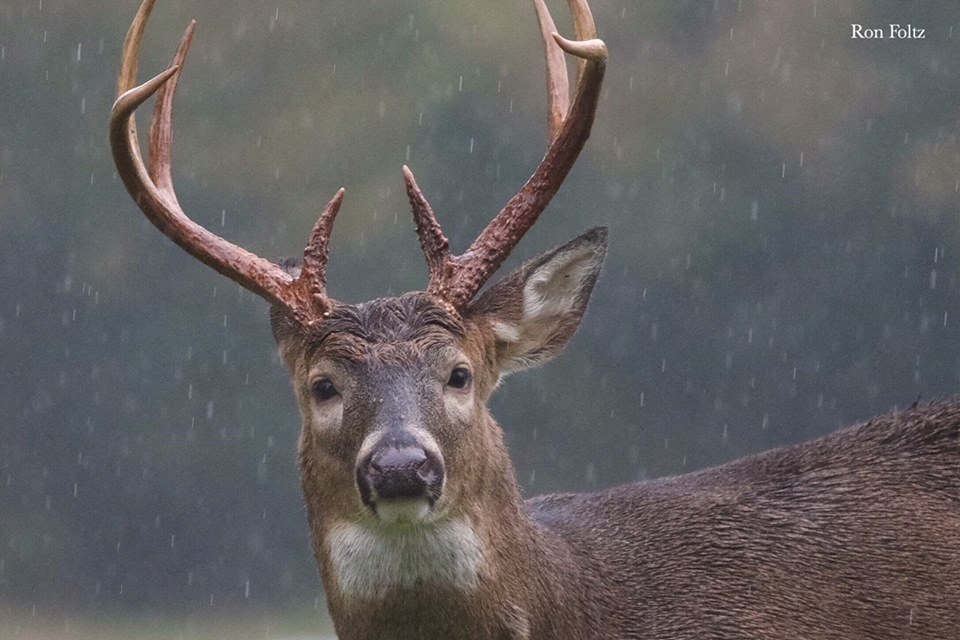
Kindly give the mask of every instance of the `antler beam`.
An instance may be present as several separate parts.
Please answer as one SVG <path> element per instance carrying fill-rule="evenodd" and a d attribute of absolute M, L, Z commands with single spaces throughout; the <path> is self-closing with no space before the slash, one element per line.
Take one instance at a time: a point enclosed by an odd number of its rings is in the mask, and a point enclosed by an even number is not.
<path fill-rule="evenodd" d="M 592 15 L 586 0 L 568 0 L 577 40 L 568 40 L 557 34 L 552 18 L 543 0 L 534 0 L 544 42 L 547 62 L 548 125 L 552 142 L 538 168 L 517 194 L 511 199 L 462 255 L 451 256 L 447 239 L 409 169 L 404 166 L 404 175 L 421 245 L 427 260 L 430 276 L 429 291 L 458 308 L 463 308 L 501 265 L 526 232 L 531 228 L 557 191 L 576 160 L 590 134 L 598 103 L 608 55 L 604 42 L 598 39 Z M 563 51 L 581 59 L 575 94 L 571 106 Z"/>
<path fill-rule="evenodd" d="M 156 0 L 143 0 L 126 37 L 118 80 L 118 96 L 110 116 L 110 141 L 117 170 L 128 191 L 148 219 L 169 238 L 197 259 L 273 304 L 287 309 L 301 324 L 308 325 L 321 321 L 334 302 L 326 294 L 325 281 L 329 239 L 344 193 L 342 188 L 325 208 L 314 229 L 304 253 L 304 266 L 296 279 L 279 266 L 227 241 L 192 221 L 181 208 L 172 183 L 173 102 L 178 82 L 193 35 L 195 23 L 191 22 L 186 30 L 169 68 L 138 87 L 136 79 L 143 33 Z M 134 112 L 141 104 L 155 93 L 157 99 L 150 130 L 149 168 L 145 167 L 140 151 Z"/>

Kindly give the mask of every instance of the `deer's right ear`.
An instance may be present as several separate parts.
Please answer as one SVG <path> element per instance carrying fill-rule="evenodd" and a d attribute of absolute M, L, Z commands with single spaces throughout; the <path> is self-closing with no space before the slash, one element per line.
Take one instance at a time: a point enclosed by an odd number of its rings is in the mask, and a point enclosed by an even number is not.
<path fill-rule="evenodd" d="M 277 306 L 271 306 L 270 313 L 270 320 L 271 328 L 276 344 L 283 350 L 285 344 L 291 343 L 302 338 L 303 332 L 301 327 L 288 311 Z"/>
<path fill-rule="evenodd" d="M 524 264 L 481 294 L 469 308 L 469 315 L 489 322 L 495 336 L 498 366 L 502 375 L 540 364 L 559 354 L 578 327 L 583 316 L 606 253 L 608 229 L 597 226 L 575 239 Z"/>

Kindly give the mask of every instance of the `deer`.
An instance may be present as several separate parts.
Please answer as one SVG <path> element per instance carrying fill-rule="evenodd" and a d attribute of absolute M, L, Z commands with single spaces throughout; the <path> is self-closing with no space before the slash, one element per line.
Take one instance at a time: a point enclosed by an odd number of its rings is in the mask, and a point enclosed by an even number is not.
<path fill-rule="evenodd" d="M 300 260 L 274 264 L 193 223 L 179 204 L 172 182 L 172 104 L 195 25 L 189 24 L 169 68 L 141 85 L 136 80 L 141 41 L 154 0 L 144 0 L 126 36 L 109 130 L 117 173 L 146 218 L 190 255 L 269 302 L 272 333 L 290 376 L 302 419 L 297 455 L 313 548 L 337 635 L 342 639 L 648 640 L 769 638 L 806 639 L 960 638 L 960 402 L 946 400 L 894 412 L 813 440 L 735 460 L 714 468 L 586 493 L 523 498 L 500 428 L 486 405 L 504 376 L 548 361 L 562 351 L 581 322 L 606 254 L 608 230 L 599 226 L 524 263 L 494 284 L 483 288 L 551 201 L 590 136 L 608 57 L 586 0 L 569 0 L 576 39 L 561 37 L 543 0 L 534 0 L 547 60 L 549 148 L 533 175 L 462 254 L 456 255 L 408 166 L 402 171 L 429 277 L 427 289 L 350 305 L 331 298 L 326 289 L 329 238 L 345 192 L 341 188 L 322 211 Z M 138 143 L 135 110 L 156 94 L 146 164 Z M 569 87 L 565 53 L 580 61 L 575 88 Z"/>

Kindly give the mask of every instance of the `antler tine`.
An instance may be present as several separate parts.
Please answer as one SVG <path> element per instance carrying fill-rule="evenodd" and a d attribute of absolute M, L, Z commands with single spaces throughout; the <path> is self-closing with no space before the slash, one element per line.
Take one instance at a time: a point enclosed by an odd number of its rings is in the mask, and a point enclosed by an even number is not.
<path fill-rule="evenodd" d="M 308 244 L 304 251 L 303 266 L 297 281 L 299 285 L 306 288 L 317 305 L 322 306 L 326 305 L 328 300 L 326 290 L 326 272 L 329 255 L 329 242 L 335 220 L 345 195 L 345 190 L 341 187 L 322 212 L 312 231 Z"/>
<path fill-rule="evenodd" d="M 147 19 L 152 11 L 155 0 L 144 0 L 140 7 L 125 37 L 118 79 L 117 95 L 120 96 L 133 88 L 136 84 L 139 61 L 140 48 Z M 128 124 L 129 134 L 135 141 L 137 138 L 137 128 L 135 118 L 130 118 Z M 134 156 L 139 160 L 140 156 L 139 143 L 132 148 Z M 111 114 L 111 126 L 113 122 L 113 114 Z M 173 70 L 166 70 L 172 74 Z"/>
<path fill-rule="evenodd" d="M 555 65 L 550 52 L 555 45 L 582 60 L 574 99 L 559 127 L 544 158 L 532 176 L 490 223 L 463 255 L 453 258 L 455 273 L 446 299 L 457 308 L 466 305 L 489 278 L 500 266 L 525 233 L 531 228 L 557 191 L 571 168 L 590 134 L 598 102 L 607 59 L 607 49 L 602 40 L 596 39 L 596 28 L 586 0 L 569 0 L 579 41 L 570 41 L 553 32 L 553 22 L 542 0 L 534 0 L 547 50 L 548 83 L 551 105 L 550 131 L 556 126 L 552 114 L 558 106 L 566 103 L 564 99 L 554 97 L 558 87 L 562 86 L 561 75 L 565 80 L 566 68 Z"/>
<path fill-rule="evenodd" d="M 171 66 L 177 68 L 168 81 L 162 85 L 157 93 L 155 110 L 151 121 L 149 145 L 149 175 L 153 183 L 166 197 L 173 204 L 179 206 L 172 180 L 172 157 L 173 127 L 172 122 L 173 102 L 186 58 L 195 30 L 196 22 L 192 20 L 187 27 L 176 50 Z"/>
<path fill-rule="evenodd" d="M 447 297 L 452 275 L 452 258 L 448 241 L 428 202 L 418 186 L 411 170 L 404 164 L 403 171 L 408 195 L 412 209 L 419 240 L 428 265 L 429 275 L 428 291 L 442 298 Z"/>
<path fill-rule="evenodd" d="M 578 40 L 583 41 L 587 41 L 598 37 L 595 25 L 589 5 L 585 0 L 568 0 L 568 6 L 574 21 L 574 29 Z"/>
<path fill-rule="evenodd" d="M 557 30 L 551 15 L 545 4 L 544 0 L 534 0 L 534 4 L 537 14 L 545 51 L 546 63 L 546 80 L 548 100 L 548 116 L 549 140 L 553 141 L 558 135 L 569 108 L 570 101 L 567 68 L 563 52 L 552 36 Z M 581 37 L 578 31 L 578 38 Z"/>
<path fill-rule="evenodd" d="M 301 324 L 312 323 L 330 307 L 331 301 L 325 297 L 325 284 L 307 283 L 302 276 L 297 282 L 279 266 L 221 238 L 191 220 L 180 207 L 172 183 L 172 108 L 178 79 L 193 35 L 194 22 L 188 26 L 177 50 L 171 67 L 145 83 L 135 87 L 141 44 L 146 23 L 156 0 L 144 0 L 127 34 L 118 79 L 118 97 L 111 111 L 110 124 L 110 142 L 117 170 L 127 189 L 147 218 L 169 238 L 197 259 L 273 304 L 287 308 Z M 305 271 L 322 277 L 325 273 L 326 253 L 326 238 L 342 196 L 342 191 L 331 202 L 317 226 L 325 229 L 314 233 L 308 246 Z M 151 124 L 150 169 L 145 168 L 140 151 L 134 113 L 141 104 L 158 91 L 158 101 Z"/>

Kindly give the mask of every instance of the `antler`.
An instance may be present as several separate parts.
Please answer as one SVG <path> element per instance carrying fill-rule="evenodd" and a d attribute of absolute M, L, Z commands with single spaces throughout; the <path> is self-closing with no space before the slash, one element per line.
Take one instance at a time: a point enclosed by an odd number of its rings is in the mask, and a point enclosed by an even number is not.
<path fill-rule="evenodd" d="M 408 167 L 402 168 L 421 246 L 427 259 L 430 277 L 429 291 L 458 308 L 464 307 L 501 265 L 526 232 L 531 228 L 557 191 L 571 168 L 589 136 L 598 102 L 607 59 L 607 50 L 603 41 L 598 39 L 592 15 L 586 0 L 568 0 L 578 41 L 568 40 L 558 35 L 544 0 L 534 0 L 546 51 L 547 69 L 548 121 L 551 143 L 545 156 L 534 173 L 521 189 L 504 207 L 462 255 L 454 256 L 450 253 L 449 243 Z M 571 107 L 563 51 L 581 59 L 575 96 Z"/>
<path fill-rule="evenodd" d="M 147 218 L 169 238 L 197 259 L 273 304 L 286 308 L 300 324 L 309 325 L 321 321 L 334 303 L 327 295 L 325 283 L 329 238 L 345 191 L 341 189 L 326 206 L 314 228 L 304 254 L 303 268 L 296 279 L 279 266 L 221 238 L 191 220 L 181 209 L 172 184 L 172 107 L 177 85 L 193 35 L 195 22 L 189 24 L 169 68 L 145 83 L 135 87 L 142 36 L 156 0 L 144 0 L 126 36 L 118 82 L 118 96 L 110 116 L 110 141 L 117 170 L 128 191 Z M 134 111 L 155 92 L 157 99 L 150 130 L 149 169 L 145 166 L 140 152 Z"/>
<path fill-rule="evenodd" d="M 327 205 L 311 233 L 300 273 L 295 278 L 278 265 L 233 244 L 192 221 L 181 208 L 172 183 L 172 107 L 180 75 L 192 39 L 195 22 L 188 25 L 170 67 L 147 82 L 135 86 L 142 36 L 156 0 L 144 0 L 126 36 L 118 82 L 118 96 L 110 116 L 110 141 L 117 170 L 126 187 L 146 217 L 169 238 L 200 261 L 272 303 L 288 310 L 298 322 L 307 326 L 322 321 L 335 302 L 326 294 L 326 270 L 330 235 L 345 192 L 341 189 Z M 587 0 L 568 0 L 578 41 L 571 41 L 559 36 L 543 0 L 534 0 L 546 51 L 547 65 L 548 122 L 552 142 L 536 171 L 462 255 L 452 256 L 448 241 L 410 171 L 404 166 L 404 175 L 422 248 L 426 256 L 430 274 L 429 290 L 456 308 L 464 307 L 502 263 L 554 196 L 589 136 L 599 97 L 607 56 L 606 46 L 598 38 Z M 157 99 L 150 130 L 149 168 L 145 166 L 140 151 L 134 112 L 143 102 L 156 93 Z M 575 93 L 571 106 L 563 51 L 582 59 Z"/>

